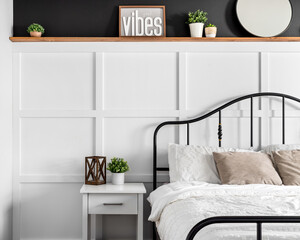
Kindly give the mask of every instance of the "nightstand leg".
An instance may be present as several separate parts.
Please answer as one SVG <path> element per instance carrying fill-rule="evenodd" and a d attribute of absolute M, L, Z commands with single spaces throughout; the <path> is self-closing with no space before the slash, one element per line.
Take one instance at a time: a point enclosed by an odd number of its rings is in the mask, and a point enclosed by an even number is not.
<path fill-rule="evenodd" d="M 143 240 L 143 194 L 138 194 L 138 208 L 137 225 L 137 240 Z"/>
<path fill-rule="evenodd" d="M 97 223 L 97 224 L 99 228 L 97 232 L 97 239 L 101 239 L 102 240 L 103 238 L 103 216 L 101 215 L 97 215 L 98 222 Z"/>
<path fill-rule="evenodd" d="M 89 240 L 88 237 L 89 237 L 88 232 L 89 228 L 88 227 L 88 194 L 83 194 L 83 200 L 82 204 L 83 208 L 82 215 L 82 240 Z"/>
<path fill-rule="evenodd" d="M 90 217 L 90 232 L 91 240 L 102 240 L 102 215 L 91 214 Z"/>
<path fill-rule="evenodd" d="M 90 232 L 91 240 L 96 240 L 96 216 L 95 214 L 91 214 L 89 215 L 90 225 Z"/>

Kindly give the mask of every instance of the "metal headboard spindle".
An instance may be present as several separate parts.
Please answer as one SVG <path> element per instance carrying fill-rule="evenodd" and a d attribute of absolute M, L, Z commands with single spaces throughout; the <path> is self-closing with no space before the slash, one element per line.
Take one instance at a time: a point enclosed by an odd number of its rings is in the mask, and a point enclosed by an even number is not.
<path fill-rule="evenodd" d="M 251 97 L 250 100 L 250 137 L 251 135 L 250 140 L 250 147 L 253 148 L 253 97 Z"/>
<path fill-rule="evenodd" d="M 189 122 L 187 125 L 187 145 L 189 145 L 189 138 L 190 140 L 189 133 L 189 129 L 190 131 L 189 126 Z"/>
<path fill-rule="evenodd" d="M 282 97 L 282 144 L 285 144 L 285 99 L 289 99 L 300 103 L 300 99 L 292 96 L 280 93 L 270 92 L 261 92 L 263 93 L 258 93 L 246 95 L 235 99 L 213 110 L 202 116 L 193 119 L 180 121 L 170 121 L 164 122 L 157 126 L 154 132 L 153 141 L 153 190 L 157 189 L 157 171 L 169 171 L 169 167 L 157 167 L 157 136 L 159 131 L 163 126 L 170 125 L 181 125 L 186 124 L 187 135 L 187 145 L 191 144 L 190 143 L 190 124 L 206 119 L 214 114 L 219 113 L 218 134 L 218 144 L 220 148 L 222 145 L 222 115 L 221 110 L 222 110 L 238 102 L 248 99 L 250 99 L 250 146 L 252 149 L 253 145 L 253 98 L 266 96 L 271 97 Z M 187 239 L 191 240 L 197 232 L 207 225 L 215 223 L 231 223 L 235 221 L 244 222 L 246 223 L 253 222 L 257 223 L 257 239 L 261 240 L 261 223 L 266 222 L 300 222 L 300 218 L 286 217 L 281 218 L 282 221 L 277 217 L 217 217 L 206 219 L 197 224 L 191 231 Z M 155 224 L 154 226 L 154 240 L 156 238 Z M 194 231 L 192 235 L 191 234 L 192 231 Z"/>
<path fill-rule="evenodd" d="M 282 100 L 282 143 L 285 144 L 285 98 L 283 95 Z"/>
<path fill-rule="evenodd" d="M 219 147 L 223 146 L 222 145 L 222 134 L 223 136 L 222 130 L 221 111 L 219 111 L 219 120 L 218 129 L 218 133 Z"/>

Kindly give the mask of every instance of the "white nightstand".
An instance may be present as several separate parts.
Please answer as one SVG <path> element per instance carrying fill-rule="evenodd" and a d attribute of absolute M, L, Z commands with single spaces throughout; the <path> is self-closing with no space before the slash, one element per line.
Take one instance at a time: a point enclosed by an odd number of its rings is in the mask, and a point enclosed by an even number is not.
<path fill-rule="evenodd" d="M 82 206 L 83 210 L 82 221 L 82 239 L 84 240 L 95 239 L 95 218 L 96 214 L 103 215 L 107 214 L 111 215 L 116 214 L 137 215 L 137 240 L 143 240 L 143 194 L 147 192 L 143 183 L 126 183 L 123 185 L 117 185 L 107 184 L 95 186 L 93 185 L 83 185 L 80 191 L 81 194 L 83 194 L 83 202 Z"/>

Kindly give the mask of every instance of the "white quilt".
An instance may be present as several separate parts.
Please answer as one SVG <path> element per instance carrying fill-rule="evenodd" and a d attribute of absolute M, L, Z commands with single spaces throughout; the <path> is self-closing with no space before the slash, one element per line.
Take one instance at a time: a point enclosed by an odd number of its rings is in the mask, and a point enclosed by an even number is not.
<path fill-rule="evenodd" d="M 287 216 L 300 216 L 300 187 L 296 186 L 251 185 L 222 185 L 194 182 L 190 183 L 174 182 L 160 187 L 151 193 L 148 199 L 152 207 L 152 211 L 149 220 L 156 222 L 158 232 L 162 240 L 184 240 L 192 227 L 201 220 L 211 217 L 218 216 L 256 216 L 263 215 L 270 216 L 274 215 Z M 256 224 L 219 224 L 209 226 L 202 229 L 194 239 L 215 240 L 256 239 Z M 263 239 L 271 240 L 284 239 L 300 239 L 300 224 L 263 224 Z"/>

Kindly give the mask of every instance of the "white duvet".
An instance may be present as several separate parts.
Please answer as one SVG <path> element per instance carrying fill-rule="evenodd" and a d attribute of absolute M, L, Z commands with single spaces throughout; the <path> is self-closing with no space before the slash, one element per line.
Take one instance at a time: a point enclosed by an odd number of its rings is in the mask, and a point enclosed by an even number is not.
<path fill-rule="evenodd" d="M 223 185 L 194 182 L 190 183 L 174 182 L 160 187 L 151 193 L 148 199 L 152 207 L 151 214 L 149 218 L 150 221 L 156 222 L 158 232 L 162 240 L 184 240 L 192 227 L 201 220 L 211 217 L 218 216 L 257 216 L 261 215 L 270 216 L 274 215 L 287 216 L 300 216 L 300 187 L 293 186 L 253 185 Z M 217 224 L 203 228 L 194 239 L 216 240 L 220 239 L 224 240 L 245 239 L 247 240 L 256 239 L 256 224 Z M 300 239 L 300 224 L 263 224 L 263 239 L 273 240 L 282 239 Z"/>

